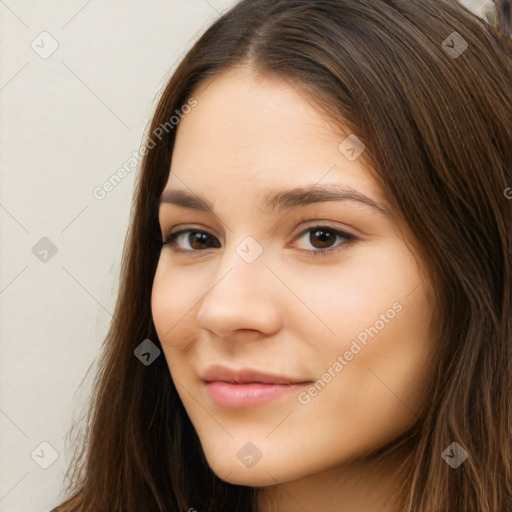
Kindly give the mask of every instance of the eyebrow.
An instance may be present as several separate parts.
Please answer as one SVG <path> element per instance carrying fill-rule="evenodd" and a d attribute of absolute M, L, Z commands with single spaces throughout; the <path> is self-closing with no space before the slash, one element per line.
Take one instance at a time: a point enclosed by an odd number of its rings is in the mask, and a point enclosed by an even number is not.
<path fill-rule="evenodd" d="M 283 210 L 288 210 L 316 203 L 332 201 L 355 201 L 370 206 L 384 215 L 388 216 L 388 209 L 382 204 L 362 194 L 351 188 L 337 185 L 314 185 L 310 187 L 302 187 L 286 190 L 268 190 L 263 200 L 264 210 L 267 214 L 277 213 Z M 163 191 L 158 205 L 167 204 L 173 204 L 180 207 L 193 209 L 209 213 L 214 213 L 214 207 L 211 202 L 197 195 L 181 189 Z"/>

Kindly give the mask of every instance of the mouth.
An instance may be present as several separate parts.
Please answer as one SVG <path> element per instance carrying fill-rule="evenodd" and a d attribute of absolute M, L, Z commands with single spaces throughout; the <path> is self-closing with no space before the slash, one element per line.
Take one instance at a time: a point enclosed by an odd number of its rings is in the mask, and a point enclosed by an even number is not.
<path fill-rule="evenodd" d="M 229 408 L 242 408 L 255 407 L 286 396 L 298 391 L 313 382 L 286 376 L 266 373 L 251 369 L 242 369 L 236 370 L 216 365 L 207 368 L 201 377 L 205 385 L 207 395 L 217 406 Z"/>

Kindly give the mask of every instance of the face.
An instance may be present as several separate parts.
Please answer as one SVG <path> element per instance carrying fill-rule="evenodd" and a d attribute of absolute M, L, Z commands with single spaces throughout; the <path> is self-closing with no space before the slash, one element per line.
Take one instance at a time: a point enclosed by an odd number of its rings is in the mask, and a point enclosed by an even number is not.
<path fill-rule="evenodd" d="M 158 214 L 163 238 L 170 240 L 162 249 L 152 289 L 152 315 L 174 384 L 200 440 L 209 465 L 220 478 L 238 485 L 265 486 L 304 478 L 358 458 L 394 439 L 415 421 L 434 344 L 430 328 L 432 309 L 427 276 L 407 241 L 407 227 L 391 216 L 384 194 L 357 153 L 360 147 L 350 139 L 339 147 L 349 133 L 338 130 L 294 88 L 276 78 L 263 78 L 240 66 L 204 83 L 193 93 L 198 105 L 180 121 L 168 180 Z"/>

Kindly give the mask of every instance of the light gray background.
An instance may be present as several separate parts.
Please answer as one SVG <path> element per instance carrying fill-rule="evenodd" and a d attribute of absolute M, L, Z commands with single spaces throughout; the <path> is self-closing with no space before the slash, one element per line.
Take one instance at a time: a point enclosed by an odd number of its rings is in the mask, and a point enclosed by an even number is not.
<path fill-rule="evenodd" d="M 135 169 L 101 201 L 91 194 L 137 151 L 162 86 L 183 54 L 212 21 L 238 0 L 100 0 L 46 1 L 0 0 L 1 31 L 0 116 L 0 251 L 0 512 L 47 512 L 63 500 L 59 495 L 72 453 L 68 441 L 72 419 L 78 420 L 93 377 L 90 373 L 81 389 L 79 385 L 98 354 L 109 324 L 116 300 L 121 253 L 128 224 Z M 477 13 L 485 2 L 468 0 L 464 2 Z M 46 236 L 58 251 L 45 253 L 49 242 L 39 241 Z M 48 56 L 54 45 L 59 47 Z"/>

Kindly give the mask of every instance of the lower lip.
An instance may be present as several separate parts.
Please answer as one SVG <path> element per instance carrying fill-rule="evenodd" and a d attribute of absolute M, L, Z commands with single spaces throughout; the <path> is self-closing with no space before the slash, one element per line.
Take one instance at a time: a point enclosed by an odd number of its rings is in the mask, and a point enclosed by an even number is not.
<path fill-rule="evenodd" d="M 236 408 L 253 407 L 260 405 L 292 393 L 297 392 L 302 388 L 308 385 L 307 383 L 285 385 L 279 384 L 265 384 L 259 383 L 235 384 L 218 381 L 206 383 L 206 390 L 209 397 L 214 403 L 222 407 Z"/>

